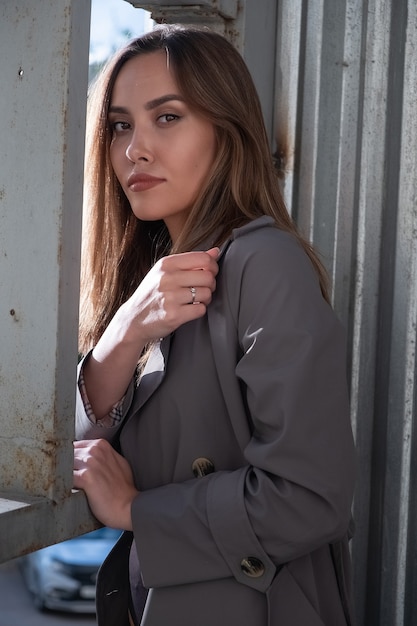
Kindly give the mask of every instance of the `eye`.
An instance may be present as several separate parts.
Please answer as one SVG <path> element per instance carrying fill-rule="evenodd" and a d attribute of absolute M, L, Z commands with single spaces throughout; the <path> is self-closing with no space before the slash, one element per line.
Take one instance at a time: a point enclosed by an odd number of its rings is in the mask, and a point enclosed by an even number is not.
<path fill-rule="evenodd" d="M 167 124 L 177 120 L 180 119 L 180 116 L 172 113 L 168 113 L 166 114 L 160 115 L 158 118 L 158 122 L 162 123 L 163 124 Z"/>
<path fill-rule="evenodd" d="M 122 121 L 115 121 L 110 123 L 111 128 L 114 133 L 120 133 L 124 131 L 126 131 L 130 129 L 130 125 L 128 122 Z"/>

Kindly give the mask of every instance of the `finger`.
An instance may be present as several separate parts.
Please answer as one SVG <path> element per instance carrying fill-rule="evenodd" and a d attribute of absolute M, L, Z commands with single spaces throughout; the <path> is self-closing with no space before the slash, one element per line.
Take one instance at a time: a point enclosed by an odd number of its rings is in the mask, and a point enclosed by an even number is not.
<path fill-rule="evenodd" d="M 217 246 L 206 251 L 206 253 L 214 259 L 217 260 L 218 256 L 219 256 L 220 250 Z"/>
<path fill-rule="evenodd" d="M 183 305 L 191 304 L 195 305 L 199 303 L 203 303 L 207 306 L 211 302 L 212 298 L 212 290 L 207 287 L 192 287 L 188 288 L 183 288 Z"/>
<path fill-rule="evenodd" d="M 215 277 L 212 272 L 206 271 L 197 270 L 193 269 L 194 270 L 185 271 L 181 272 L 179 279 L 182 286 L 190 288 L 192 287 L 197 288 L 207 288 L 214 292 L 216 285 L 216 281 Z"/>
<path fill-rule="evenodd" d="M 192 293 L 192 289 L 198 290 L 198 297 L 193 298 L 196 301 L 210 302 L 211 294 L 216 290 L 216 280 L 212 273 L 199 270 L 190 270 L 176 273 L 175 277 L 166 275 L 161 279 L 159 287 L 160 292 L 164 294 L 165 302 L 171 304 L 177 303 L 184 304 L 193 302 Z"/>
<path fill-rule="evenodd" d="M 165 257 L 160 260 L 160 266 L 163 271 L 171 271 L 176 269 L 181 270 L 189 270 L 193 269 L 202 270 L 207 270 L 217 273 L 217 264 L 212 255 L 207 252 L 201 251 L 192 251 L 194 252 L 189 252 L 172 255 Z"/>
<path fill-rule="evenodd" d="M 114 463 L 114 460 L 118 455 L 107 440 L 103 439 L 97 439 L 95 440 L 83 440 L 74 442 L 74 467 L 80 468 L 93 467 L 96 469 L 102 467 L 107 467 L 110 463 Z"/>
<path fill-rule="evenodd" d="M 191 299 L 190 304 L 195 305 L 193 304 L 198 304 L 200 301 L 197 296 L 197 288 L 195 287 L 190 287 Z"/>
<path fill-rule="evenodd" d="M 84 463 L 81 457 L 75 456 L 74 455 L 73 468 L 75 470 L 80 470 L 84 464 Z"/>
<path fill-rule="evenodd" d="M 197 297 L 197 288 L 195 287 L 189 287 L 190 297 L 191 295 L 191 300 L 187 300 L 187 304 L 195 305 L 200 303 L 200 301 Z"/>
<path fill-rule="evenodd" d="M 92 442 L 91 440 L 77 440 L 73 442 L 74 449 L 76 450 L 82 448 L 86 448 L 91 446 Z"/>
<path fill-rule="evenodd" d="M 204 316 L 206 313 L 207 307 L 205 303 L 199 302 L 195 302 L 194 304 L 187 302 L 182 308 L 181 325 Z"/>
<path fill-rule="evenodd" d="M 73 474 L 73 488 L 76 489 L 82 489 L 82 479 L 80 475 L 80 471 L 76 469 L 74 469 Z"/>
<path fill-rule="evenodd" d="M 95 448 L 106 451 L 109 450 L 113 450 L 112 446 L 106 439 L 102 438 L 97 439 L 83 440 L 75 440 L 73 443 L 74 449 L 89 448 Z"/>

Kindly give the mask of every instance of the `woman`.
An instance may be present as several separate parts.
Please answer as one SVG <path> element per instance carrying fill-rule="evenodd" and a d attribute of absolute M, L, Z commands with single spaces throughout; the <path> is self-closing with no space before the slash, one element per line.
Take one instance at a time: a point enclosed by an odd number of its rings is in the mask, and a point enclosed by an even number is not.
<path fill-rule="evenodd" d="M 80 366 L 74 470 L 74 486 L 85 490 L 94 515 L 104 524 L 127 531 L 100 570 L 97 591 L 98 624 L 140 624 L 144 626 L 329 625 L 352 624 L 347 539 L 354 479 L 354 455 L 348 408 L 343 331 L 329 305 L 324 271 L 315 253 L 297 231 L 286 210 L 278 186 L 255 88 L 242 58 L 224 38 L 210 31 L 164 26 L 130 43 L 106 66 L 89 99 L 89 109 L 80 340 L 85 357 Z"/>

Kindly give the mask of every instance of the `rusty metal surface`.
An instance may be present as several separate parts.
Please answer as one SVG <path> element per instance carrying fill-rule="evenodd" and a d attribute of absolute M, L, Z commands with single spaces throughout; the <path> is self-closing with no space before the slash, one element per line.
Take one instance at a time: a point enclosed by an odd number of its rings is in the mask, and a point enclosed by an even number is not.
<path fill-rule="evenodd" d="M 0 563 L 36 550 L 51 544 L 71 538 L 98 528 L 100 525 L 90 512 L 85 495 L 82 491 L 73 491 L 67 498 L 58 504 L 44 498 L 38 498 L 22 497 L 16 494 L 13 500 L 9 494 L 0 493 L 0 544 Z"/>
<path fill-rule="evenodd" d="M 77 359 L 78 287 L 85 112 L 88 66 L 89 0 L 55 0 L 20 1 L 4 0 L 0 5 L 0 42 L 2 95 L 0 105 L 3 131 L 0 158 L 0 329 L 0 485 L 5 494 L 19 493 L 21 498 L 43 496 L 56 513 L 57 530 L 43 516 L 41 506 L 37 522 L 33 507 L 21 507 L 3 503 L 0 523 L 5 525 L 1 537 L 9 537 L 6 550 L 23 550 L 49 533 L 49 541 L 55 541 L 60 528 L 57 502 L 71 501 L 73 453 L 75 371 Z"/>

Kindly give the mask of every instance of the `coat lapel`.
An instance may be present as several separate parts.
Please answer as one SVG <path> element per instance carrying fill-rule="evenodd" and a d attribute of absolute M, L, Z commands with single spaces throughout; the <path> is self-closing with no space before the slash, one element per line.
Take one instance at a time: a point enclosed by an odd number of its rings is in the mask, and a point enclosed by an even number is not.
<path fill-rule="evenodd" d="M 171 342 L 171 334 L 163 339 L 155 345 L 148 359 L 140 379 L 140 383 L 134 397 L 132 405 L 129 408 L 129 414 L 132 415 L 138 411 L 157 389 L 163 381 L 166 370 Z M 230 238 L 220 247 L 219 259 L 222 257 L 230 242 Z"/>
<path fill-rule="evenodd" d="M 221 248 L 218 260 L 220 269 L 217 279 L 218 287 L 216 294 L 207 310 L 209 331 L 217 373 L 230 420 L 238 442 L 242 450 L 246 447 L 250 440 L 251 436 L 250 420 L 245 409 L 240 383 L 235 373 L 236 365 L 236 356 L 238 352 L 237 339 L 237 330 L 233 321 L 230 316 L 225 314 L 224 302 L 226 301 L 226 285 L 221 279 L 222 270 L 221 266 L 224 255 L 232 239 L 229 239 Z"/>

